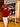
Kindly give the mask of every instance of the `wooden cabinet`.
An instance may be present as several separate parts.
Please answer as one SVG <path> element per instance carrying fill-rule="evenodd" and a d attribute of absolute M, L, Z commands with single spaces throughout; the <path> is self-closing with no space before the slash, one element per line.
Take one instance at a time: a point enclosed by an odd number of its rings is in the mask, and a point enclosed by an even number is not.
<path fill-rule="evenodd" d="M 0 12 L 0 21 L 2 21 L 3 20 L 2 16 L 2 12 Z"/>
<path fill-rule="evenodd" d="M 0 9 L 1 7 L 4 3 L 4 0 L 0 0 Z"/>

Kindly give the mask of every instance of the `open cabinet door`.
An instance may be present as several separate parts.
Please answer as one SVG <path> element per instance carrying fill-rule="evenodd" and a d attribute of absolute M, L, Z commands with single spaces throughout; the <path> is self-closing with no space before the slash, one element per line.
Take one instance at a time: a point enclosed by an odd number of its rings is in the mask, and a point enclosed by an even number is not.
<path fill-rule="evenodd" d="M 16 22 L 20 22 L 20 1 L 17 1 L 16 6 Z"/>
<path fill-rule="evenodd" d="M 16 17 L 19 18 L 19 1 L 17 1 L 16 6 Z"/>

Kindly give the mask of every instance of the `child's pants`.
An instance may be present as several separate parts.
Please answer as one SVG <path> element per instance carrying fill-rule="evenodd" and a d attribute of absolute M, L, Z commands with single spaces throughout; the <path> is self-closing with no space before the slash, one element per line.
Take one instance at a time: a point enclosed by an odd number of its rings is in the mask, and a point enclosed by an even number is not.
<path fill-rule="evenodd" d="M 6 24 L 8 23 L 8 18 L 7 17 L 3 17 L 3 21 L 5 25 Z"/>

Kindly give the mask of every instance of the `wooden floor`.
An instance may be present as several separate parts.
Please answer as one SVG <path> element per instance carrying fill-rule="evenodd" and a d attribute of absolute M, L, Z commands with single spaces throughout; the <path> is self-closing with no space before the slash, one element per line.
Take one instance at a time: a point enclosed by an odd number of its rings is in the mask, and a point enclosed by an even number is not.
<path fill-rule="evenodd" d="M 16 27 L 20 27 L 20 23 L 16 23 Z"/>
<path fill-rule="evenodd" d="M 17 24 L 11 23 L 10 24 L 9 22 L 8 27 L 20 27 L 20 23 L 15 23 Z M 0 27 L 4 27 L 4 25 L 1 21 L 0 23 Z"/>
<path fill-rule="evenodd" d="M 9 22 L 8 27 L 15 27 L 15 24 L 14 23 L 10 23 Z M 0 23 L 0 27 L 4 27 L 4 25 L 1 21 Z"/>

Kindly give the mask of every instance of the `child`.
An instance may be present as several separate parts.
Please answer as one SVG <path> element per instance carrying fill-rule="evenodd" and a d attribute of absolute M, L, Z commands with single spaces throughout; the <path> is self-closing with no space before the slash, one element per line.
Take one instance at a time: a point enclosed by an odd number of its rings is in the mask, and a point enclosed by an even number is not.
<path fill-rule="evenodd" d="M 5 27 L 7 27 L 8 19 L 8 18 L 11 14 L 10 9 L 6 4 L 4 5 L 2 5 L 2 11 L 3 21 L 5 25 Z"/>

